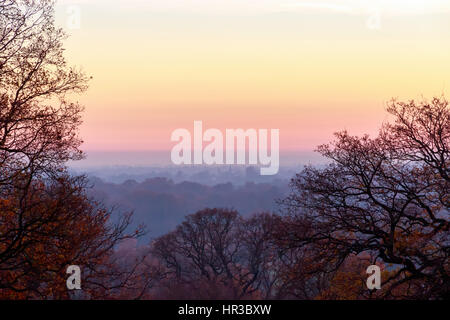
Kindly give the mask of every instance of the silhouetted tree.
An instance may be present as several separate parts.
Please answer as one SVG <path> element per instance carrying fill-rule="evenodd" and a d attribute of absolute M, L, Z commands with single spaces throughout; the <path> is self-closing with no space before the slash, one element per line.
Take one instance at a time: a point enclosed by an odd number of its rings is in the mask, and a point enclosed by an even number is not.
<path fill-rule="evenodd" d="M 244 220 L 236 211 L 220 209 L 206 209 L 186 217 L 185 221 L 172 232 L 155 240 L 151 247 L 154 255 L 161 263 L 165 270 L 162 285 L 167 287 L 165 297 L 175 298 L 232 299 L 274 297 L 278 285 L 277 270 L 275 266 L 275 253 L 270 246 L 270 234 L 272 223 L 272 216 L 267 214 L 257 215 L 248 220 Z"/>
<path fill-rule="evenodd" d="M 70 298 L 65 286 L 65 267 L 69 264 L 79 264 L 83 271 L 84 281 L 84 291 L 79 297 L 95 298 L 108 296 L 112 289 L 133 287 L 131 283 L 138 278 L 136 265 L 126 270 L 115 263 L 114 248 L 123 240 L 138 236 L 142 233 L 141 229 L 130 235 L 123 233 L 130 222 L 130 214 L 124 215 L 117 224 L 112 224 L 109 218 L 112 213 L 88 198 L 85 193 L 86 184 L 82 177 L 70 177 L 65 166 L 66 161 L 81 159 L 82 153 L 79 149 L 81 142 L 78 136 L 82 108 L 78 103 L 68 101 L 68 95 L 86 90 L 88 78 L 81 72 L 68 66 L 63 56 L 62 40 L 65 36 L 61 29 L 54 27 L 54 1 L 5 0 L 0 2 L 0 298 Z"/>
<path fill-rule="evenodd" d="M 297 248 L 308 254 L 304 259 L 308 259 L 307 274 L 312 275 L 334 275 L 351 257 L 366 255 L 372 257 L 371 265 L 377 262 L 385 264 L 390 273 L 383 280 L 381 293 L 377 293 L 378 298 L 407 298 L 436 299 L 448 297 L 449 282 L 449 168 L 450 114 L 447 100 L 435 98 L 430 102 L 417 103 L 413 101 L 406 103 L 391 101 L 387 111 L 395 118 L 392 123 L 385 124 L 376 138 L 350 136 L 346 131 L 336 134 L 336 139 L 332 144 L 319 146 L 319 152 L 332 161 L 324 168 L 307 167 L 291 181 L 292 193 L 282 202 L 288 215 L 278 231 L 277 238 L 280 244 L 286 251 Z"/>

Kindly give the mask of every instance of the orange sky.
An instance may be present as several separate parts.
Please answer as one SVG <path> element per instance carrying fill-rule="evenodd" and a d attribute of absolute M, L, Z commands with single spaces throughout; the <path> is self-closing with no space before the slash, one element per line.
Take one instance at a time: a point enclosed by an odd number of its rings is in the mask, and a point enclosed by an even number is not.
<path fill-rule="evenodd" d="M 448 93 L 450 84 L 450 13 L 448 1 L 372 1 L 370 6 L 360 5 L 366 1 L 284 1 L 234 1 L 175 1 L 117 1 L 61 1 L 58 7 L 56 20 L 64 26 L 69 16 L 67 9 L 74 5 L 81 10 L 80 29 L 67 30 L 70 36 L 66 43 L 68 60 L 94 77 L 87 92 L 78 98 L 86 108 L 81 134 L 85 141 L 84 150 L 170 150 L 174 144 L 170 141 L 171 132 L 179 127 L 192 130 L 193 120 L 202 120 L 205 128 L 280 128 L 280 147 L 285 150 L 309 150 L 322 143 L 329 141 L 335 131 L 345 128 L 357 134 L 375 132 L 386 118 L 384 108 L 387 101 L 394 96 L 403 99 L 426 97 Z"/>

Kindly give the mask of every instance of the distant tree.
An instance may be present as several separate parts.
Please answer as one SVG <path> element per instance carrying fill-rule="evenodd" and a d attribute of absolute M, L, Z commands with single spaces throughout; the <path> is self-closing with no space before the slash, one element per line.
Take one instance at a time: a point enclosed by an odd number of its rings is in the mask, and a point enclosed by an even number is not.
<path fill-rule="evenodd" d="M 130 235 L 123 233 L 130 222 L 130 215 L 124 215 L 116 225 L 110 221 L 111 212 L 88 198 L 85 193 L 86 184 L 82 177 L 72 177 L 67 173 L 66 161 L 81 159 L 83 155 L 79 147 L 82 141 L 78 136 L 82 108 L 78 103 L 69 101 L 68 95 L 86 90 L 88 78 L 81 72 L 68 66 L 64 58 L 62 42 L 65 36 L 62 30 L 54 26 L 54 1 L 5 0 L 0 2 L 0 298 L 6 299 L 23 298 L 71 298 L 65 287 L 65 267 L 70 264 L 79 264 L 83 271 L 85 289 L 80 297 L 94 298 L 108 295 L 112 285 L 126 288 L 135 277 L 136 266 L 124 271 L 114 264 L 114 248 L 123 240 L 138 236 L 142 233 L 141 229 Z"/>
<path fill-rule="evenodd" d="M 446 100 L 436 98 L 429 102 L 391 102 L 387 110 L 394 118 L 393 122 L 385 124 L 376 138 L 350 136 L 346 131 L 336 134 L 336 139 L 332 144 L 319 146 L 319 152 L 332 162 L 324 168 L 307 167 L 291 181 L 292 192 L 282 203 L 287 213 L 284 224 L 280 225 L 276 238 L 285 252 L 295 249 L 307 252 L 308 266 L 307 274 L 311 276 L 328 275 L 332 278 L 354 257 L 369 256 L 373 257 L 370 264 L 380 263 L 385 265 L 390 274 L 383 279 L 381 292 L 377 293 L 377 298 L 441 299 L 449 296 L 449 246 L 450 240 L 449 227 L 450 153 L 449 149 L 450 135 L 450 111 Z M 306 274 L 299 272 L 297 280 Z"/>

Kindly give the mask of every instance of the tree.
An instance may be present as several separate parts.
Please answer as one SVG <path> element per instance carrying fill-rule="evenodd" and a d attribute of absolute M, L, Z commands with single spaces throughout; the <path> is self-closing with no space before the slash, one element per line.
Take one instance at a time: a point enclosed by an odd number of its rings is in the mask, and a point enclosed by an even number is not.
<path fill-rule="evenodd" d="M 114 225 L 108 224 L 111 212 L 85 197 L 85 181 L 79 177 L 60 177 L 58 181 L 53 181 L 49 186 L 37 180 L 31 184 L 25 199 L 20 199 L 14 196 L 1 200 L 0 205 L 0 253 L 0 298 L 43 298 L 47 299 L 70 298 L 70 293 L 66 287 L 66 269 L 68 265 L 80 265 L 83 271 L 83 294 L 90 298 L 109 296 L 110 290 L 122 283 L 124 278 L 135 276 L 130 270 L 124 270 L 120 273 L 115 273 L 114 252 L 113 247 L 123 240 L 132 238 L 136 235 L 125 235 L 124 232 L 130 221 L 130 215 L 123 216 L 122 220 Z M 23 211 L 18 220 L 16 209 L 21 207 L 18 201 L 30 202 L 32 206 Z M 23 233 L 21 237 L 16 236 L 18 232 Z"/>
<path fill-rule="evenodd" d="M 69 101 L 69 94 L 83 92 L 87 87 L 88 77 L 74 68 L 68 66 L 64 58 L 62 41 L 66 38 L 64 32 L 54 26 L 54 1 L 5 0 L 0 2 L 0 298 L 71 298 L 65 287 L 65 268 L 70 264 L 79 264 L 83 271 L 84 287 L 81 297 L 92 298 L 109 296 L 113 290 L 132 288 L 140 278 L 137 265 L 145 259 L 139 256 L 135 264 L 125 269 L 123 265 L 118 265 L 113 251 L 121 241 L 142 235 L 141 227 L 134 233 L 128 235 L 124 232 L 130 223 L 131 215 L 126 213 L 114 224 L 110 219 L 112 212 L 86 196 L 86 180 L 82 177 L 73 177 L 68 174 L 66 164 L 67 160 L 80 160 L 83 155 L 79 148 L 82 142 L 78 135 L 82 109 L 78 103 Z"/>
<path fill-rule="evenodd" d="M 400 298 L 441 299 L 449 295 L 449 284 L 449 170 L 450 113 L 447 100 L 435 98 L 430 102 L 417 103 L 413 101 L 406 103 L 391 101 L 387 110 L 394 117 L 394 121 L 383 126 L 378 137 L 372 139 L 368 136 L 359 137 L 351 136 L 345 131 L 336 134 L 336 139 L 332 144 L 319 146 L 318 151 L 331 161 L 325 168 L 307 167 L 291 181 L 292 192 L 282 203 L 287 213 L 286 221 L 279 230 L 277 238 L 284 250 L 298 248 L 309 251 L 314 262 L 309 268 L 309 274 L 334 274 L 354 256 L 369 255 L 374 258 L 370 264 L 378 262 L 386 265 L 389 275 L 383 279 L 381 298 Z"/>
<path fill-rule="evenodd" d="M 172 232 L 155 240 L 152 246 L 152 254 L 160 261 L 163 271 L 162 286 L 166 286 L 167 290 L 160 292 L 164 297 L 175 298 L 223 299 L 262 298 L 275 297 L 279 283 L 275 266 L 275 252 L 271 249 L 270 240 L 270 228 L 274 219 L 271 215 L 265 214 L 257 215 L 247 220 L 240 217 L 236 211 L 220 209 L 206 209 L 186 217 L 185 221 Z"/>
<path fill-rule="evenodd" d="M 84 91 L 87 87 L 87 76 L 68 66 L 63 56 L 62 40 L 65 36 L 62 30 L 55 27 L 53 20 L 53 1 L 34 1 L 8 0 L 0 8 L 0 104 L 0 162 L 1 168 L 0 185 L 10 185 L 12 179 L 21 174 L 50 176 L 63 167 L 66 161 L 81 159 L 82 153 L 78 148 L 81 143 L 77 131 L 81 118 L 82 107 L 77 103 L 68 101 L 66 97 L 71 93 Z"/>

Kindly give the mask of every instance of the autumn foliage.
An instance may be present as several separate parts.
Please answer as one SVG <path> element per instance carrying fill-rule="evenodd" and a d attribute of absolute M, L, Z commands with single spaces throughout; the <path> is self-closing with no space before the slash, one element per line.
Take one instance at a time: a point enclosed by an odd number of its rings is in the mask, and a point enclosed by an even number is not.
<path fill-rule="evenodd" d="M 85 289 L 77 298 L 99 298 L 118 294 L 117 286 L 122 290 L 135 289 L 130 282 L 143 279 L 136 276 L 137 268 L 133 267 L 124 270 L 115 264 L 114 249 L 122 240 L 138 237 L 143 231 L 139 230 L 129 236 L 124 233 L 130 222 L 130 214 L 125 214 L 114 223 L 110 220 L 111 212 L 87 197 L 85 178 L 70 176 L 65 166 L 66 161 L 80 159 L 83 155 L 79 148 L 81 141 L 78 135 L 82 107 L 66 98 L 70 94 L 86 90 L 88 78 L 81 72 L 68 66 L 63 56 L 62 41 L 66 35 L 54 26 L 53 1 L 37 1 L 7 0 L 0 3 L 0 299 L 58 299 L 74 297 L 67 291 L 65 283 L 67 266 L 75 264 L 83 268 Z"/>

